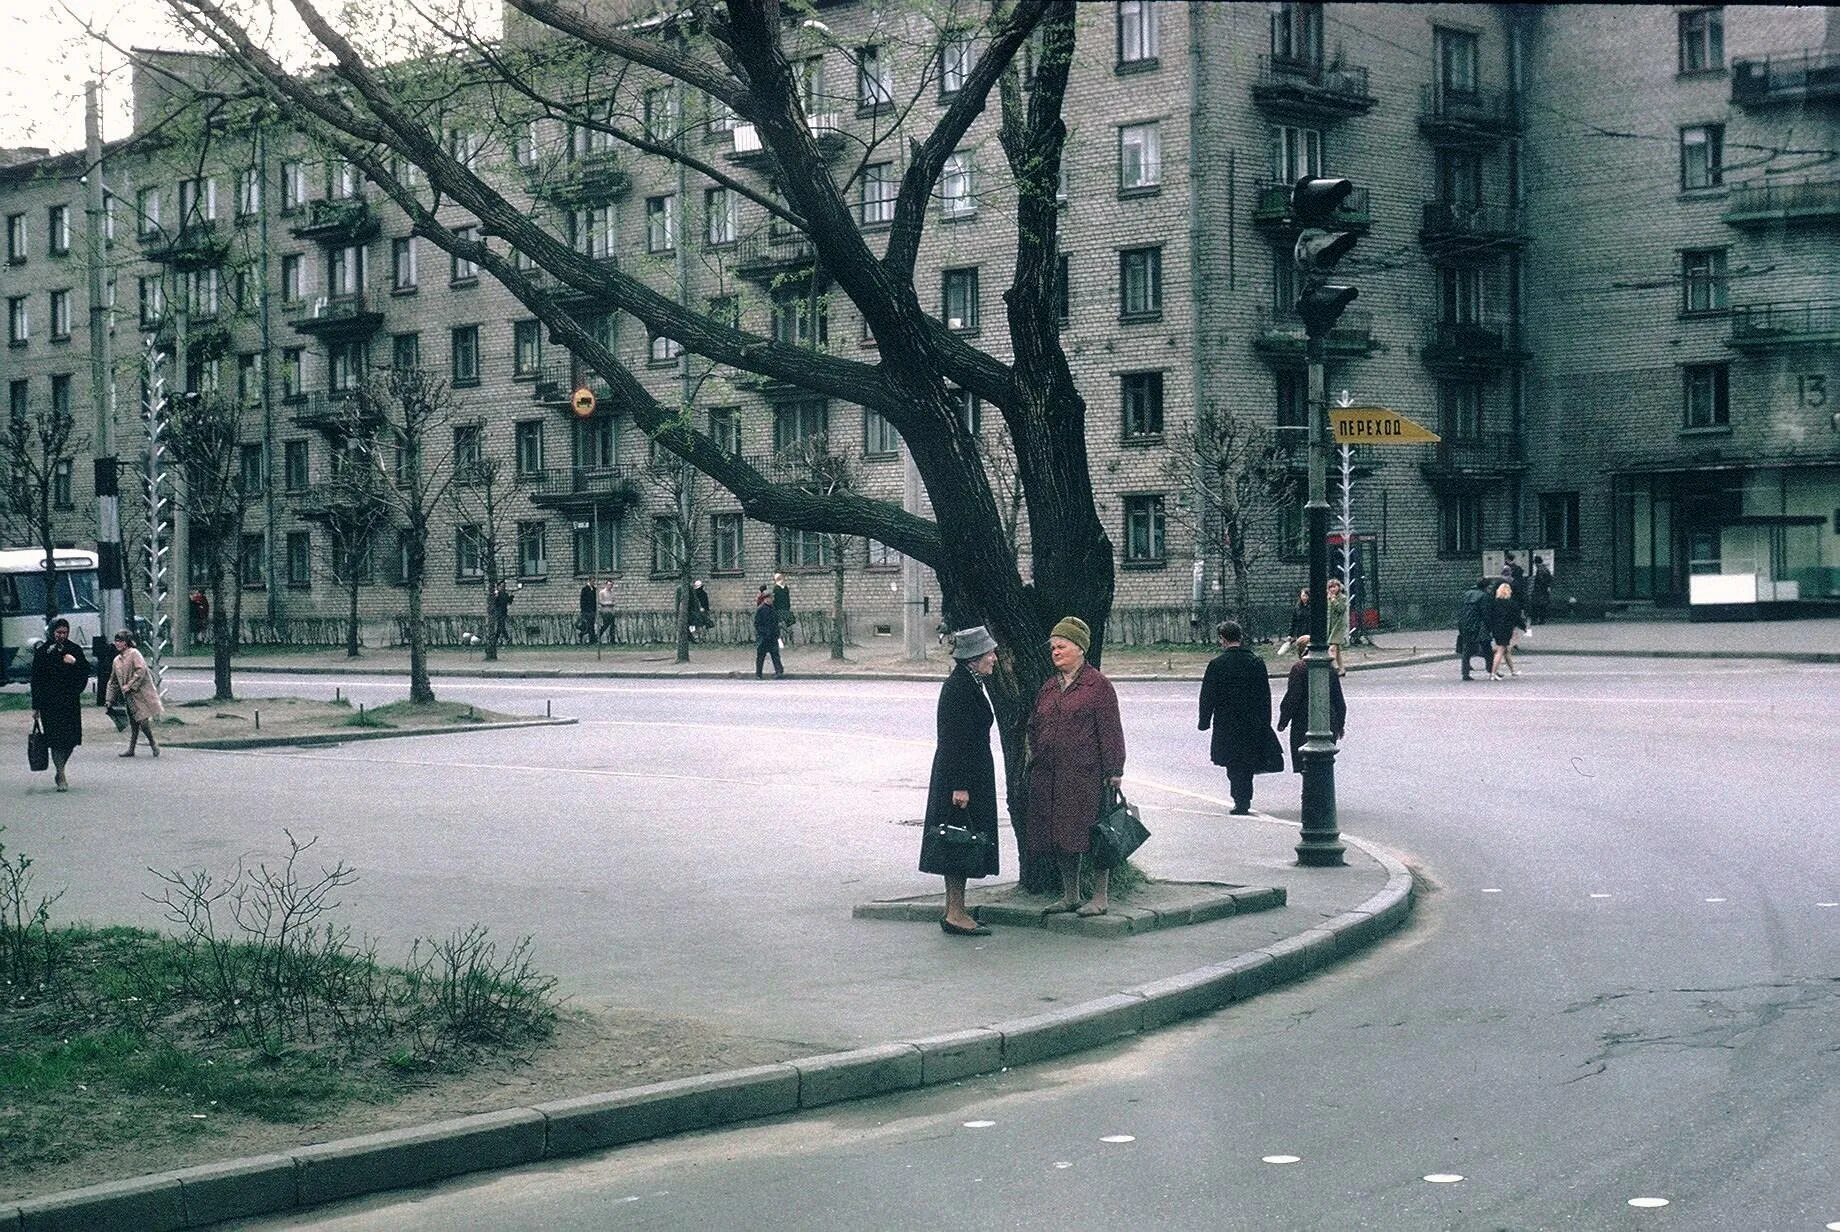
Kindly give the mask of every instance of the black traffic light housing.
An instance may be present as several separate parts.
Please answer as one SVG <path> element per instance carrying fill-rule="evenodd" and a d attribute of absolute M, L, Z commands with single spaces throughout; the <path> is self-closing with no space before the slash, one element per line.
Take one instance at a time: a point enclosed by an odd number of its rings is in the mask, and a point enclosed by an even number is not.
<path fill-rule="evenodd" d="M 1328 277 L 1332 267 L 1354 247 L 1360 237 L 1354 232 L 1333 230 L 1336 211 L 1354 189 L 1347 178 L 1306 176 L 1298 180 L 1291 191 L 1291 213 L 1301 229 L 1293 251 L 1294 266 L 1302 278 L 1302 289 L 1295 308 L 1310 338 L 1326 337 L 1349 304 L 1359 296 L 1357 288 L 1329 283 Z"/>

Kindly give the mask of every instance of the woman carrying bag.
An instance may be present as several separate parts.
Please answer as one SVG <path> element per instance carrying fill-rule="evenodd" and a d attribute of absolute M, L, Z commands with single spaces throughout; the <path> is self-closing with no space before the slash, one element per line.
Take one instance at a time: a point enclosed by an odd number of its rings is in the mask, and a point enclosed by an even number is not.
<path fill-rule="evenodd" d="M 966 879 L 993 876 L 999 871 L 998 827 L 995 770 L 989 735 L 995 717 L 984 686 L 997 660 L 997 644 L 986 628 L 979 626 L 953 634 L 954 667 L 941 690 L 936 713 L 937 746 L 931 773 L 919 869 L 945 878 L 946 904 L 940 923 L 943 932 L 955 936 L 982 936 L 991 932 L 965 910 Z"/>
<path fill-rule="evenodd" d="M 1085 917 L 1104 915 L 1108 908 L 1109 867 L 1095 867 L 1092 899 L 1080 902 L 1081 859 L 1090 851 L 1092 825 L 1123 778 L 1125 746 L 1117 695 L 1109 680 L 1085 660 L 1091 645 L 1091 630 L 1084 620 L 1070 616 L 1056 623 L 1048 641 L 1054 671 L 1040 689 L 1029 724 L 1029 807 L 1025 829 L 1029 853 L 1055 856 L 1062 884 L 1062 899 L 1047 912 L 1075 912 Z"/>
<path fill-rule="evenodd" d="M 70 625 L 68 619 L 58 618 L 51 626 L 49 639 L 33 653 L 30 689 L 34 723 L 40 726 L 56 772 L 55 785 L 58 792 L 68 791 L 66 766 L 73 749 L 82 743 L 81 709 L 83 696 L 89 681 L 89 664 L 81 649 L 69 639 Z"/>
<path fill-rule="evenodd" d="M 121 757 L 135 757 L 138 737 L 144 732 L 152 756 L 158 759 L 160 752 L 153 730 L 153 721 L 163 714 L 163 705 L 144 658 L 138 650 L 130 633 L 123 629 L 114 636 L 115 653 L 104 700 L 109 707 L 126 706 L 131 743 Z"/>

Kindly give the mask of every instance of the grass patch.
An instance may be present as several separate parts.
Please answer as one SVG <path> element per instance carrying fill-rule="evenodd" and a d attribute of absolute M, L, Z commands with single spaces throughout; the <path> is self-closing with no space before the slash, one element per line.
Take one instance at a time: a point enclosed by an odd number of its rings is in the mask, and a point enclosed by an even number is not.
<path fill-rule="evenodd" d="M 380 716 L 378 710 L 360 710 L 339 721 L 340 726 L 360 728 L 393 728 L 398 725 Z"/>
<path fill-rule="evenodd" d="M 438 701 L 427 703 L 417 703 L 404 699 L 371 709 L 367 713 L 382 717 L 386 722 L 397 723 L 408 721 L 420 723 L 457 723 L 485 721 L 474 706 L 464 703 Z"/>
<path fill-rule="evenodd" d="M 22 711 L 32 709 L 29 691 L 16 694 L 10 693 L 0 694 L 0 712 L 11 711 Z"/>

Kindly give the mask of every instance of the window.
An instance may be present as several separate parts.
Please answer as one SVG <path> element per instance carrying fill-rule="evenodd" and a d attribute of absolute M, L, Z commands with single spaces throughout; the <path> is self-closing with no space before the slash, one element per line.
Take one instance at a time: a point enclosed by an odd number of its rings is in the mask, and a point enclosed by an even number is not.
<path fill-rule="evenodd" d="M 858 71 L 857 90 L 859 112 L 867 112 L 894 106 L 892 65 L 887 49 L 878 45 L 869 45 L 859 49 L 857 60 Z"/>
<path fill-rule="evenodd" d="M 71 411 L 71 401 L 72 379 L 69 374 L 55 374 L 50 379 L 50 387 L 51 405 L 54 416 L 61 419 L 70 417 Z"/>
<path fill-rule="evenodd" d="M 479 355 L 479 328 L 476 324 L 453 328 L 451 336 L 451 380 L 456 385 L 476 385 L 480 378 Z"/>
<path fill-rule="evenodd" d="M 538 373 L 541 359 L 539 323 L 535 319 L 513 322 L 513 373 L 514 377 L 534 378 Z"/>
<path fill-rule="evenodd" d="M 266 472 L 263 447 L 261 443 L 243 443 L 238 446 L 238 482 L 240 490 L 247 495 L 259 495 L 266 489 L 265 476 Z"/>
<path fill-rule="evenodd" d="M 1159 44 L 1156 7 L 1148 0 L 1121 0 L 1117 5 L 1117 56 L 1119 66 L 1152 66 L 1157 62 Z"/>
<path fill-rule="evenodd" d="M 411 578 L 414 540 L 414 533 L 406 529 L 398 529 L 390 561 L 391 573 L 391 580 L 396 583 L 405 583 Z"/>
<path fill-rule="evenodd" d="M 349 536 L 336 533 L 332 536 L 331 553 L 334 575 L 339 582 L 347 584 L 368 584 L 372 581 L 371 562 L 371 536 L 364 534 Z"/>
<path fill-rule="evenodd" d="M 1481 156 L 1474 150 L 1442 149 L 1437 152 L 1436 184 L 1438 201 L 1447 205 L 1473 207 L 1481 205 L 1483 197 L 1483 168 Z"/>
<path fill-rule="evenodd" d="M 574 211 L 569 216 L 571 246 L 577 251 L 593 259 L 605 259 L 612 256 L 615 227 L 615 208 L 611 205 L 603 205 Z"/>
<path fill-rule="evenodd" d="M 28 258 L 28 237 L 26 216 L 22 213 L 8 215 L 6 228 L 7 238 L 7 256 L 9 264 L 23 264 Z"/>
<path fill-rule="evenodd" d="M 457 581 L 478 580 L 484 577 L 483 535 L 478 524 L 464 524 L 455 527 L 455 575 Z"/>
<path fill-rule="evenodd" d="M 977 52 L 971 32 L 966 30 L 947 30 L 942 35 L 939 56 L 939 91 L 942 98 L 953 96 L 963 88 L 967 78 L 977 61 Z"/>
<path fill-rule="evenodd" d="M 805 399 L 780 403 L 774 406 L 774 450 L 778 452 L 796 447 L 812 439 L 828 437 L 828 405 L 823 399 Z"/>
<path fill-rule="evenodd" d="M 239 402 L 244 405 L 252 405 L 260 401 L 262 388 L 260 363 L 261 357 L 260 353 L 250 352 L 238 354 L 237 361 L 236 394 Z"/>
<path fill-rule="evenodd" d="M 262 200 L 262 181 L 259 169 L 249 168 L 241 171 L 238 176 L 237 191 L 237 212 L 240 217 L 252 217 L 260 212 Z"/>
<path fill-rule="evenodd" d="M 957 418 L 968 433 L 976 437 L 981 431 L 981 399 L 972 391 L 964 389 L 954 389 L 949 392 L 955 403 Z"/>
<path fill-rule="evenodd" d="M 712 571 L 719 574 L 739 574 L 744 571 L 743 556 L 743 515 L 738 512 L 714 513 L 711 518 Z"/>
<path fill-rule="evenodd" d="M 1162 564 L 1165 560 L 1165 522 L 1164 499 L 1162 495 L 1138 495 L 1123 497 L 1125 516 L 1125 563 Z"/>
<path fill-rule="evenodd" d="M 1552 492 L 1538 494 L 1542 544 L 1566 552 L 1577 552 L 1581 546 L 1579 522 L 1579 494 L 1575 492 Z"/>
<path fill-rule="evenodd" d="M 1729 425 L 1728 364 L 1716 363 L 1686 365 L 1683 370 L 1684 396 L 1684 426 L 1688 429 L 1722 427 Z"/>
<path fill-rule="evenodd" d="M 1154 189 L 1161 184 L 1159 124 L 1153 122 L 1121 127 L 1119 131 L 1120 152 L 1119 159 L 1119 186 L 1121 192 Z"/>
<path fill-rule="evenodd" d="M 453 428 L 453 465 L 458 470 L 476 467 L 483 463 L 483 430 L 478 424 L 465 424 Z"/>
<path fill-rule="evenodd" d="M 391 336 L 391 365 L 393 370 L 400 372 L 412 372 L 418 370 L 421 365 L 419 333 L 404 333 Z"/>
<path fill-rule="evenodd" d="M 966 217 L 976 212 L 973 181 L 973 160 L 970 151 L 957 151 L 945 160 L 940 179 L 940 193 L 943 213 L 947 218 Z"/>
<path fill-rule="evenodd" d="M 1056 276 L 1053 291 L 1055 318 L 1060 325 L 1064 326 L 1070 321 L 1070 254 L 1062 253 L 1057 256 Z"/>
<path fill-rule="evenodd" d="M 163 317 L 165 304 L 163 283 L 159 275 L 139 277 L 138 282 L 139 321 L 143 328 L 150 328 L 159 324 Z"/>
<path fill-rule="evenodd" d="M 1681 312 L 1689 314 L 1720 313 L 1729 307 L 1726 273 L 1726 250 L 1722 249 L 1686 250 L 1681 253 L 1683 295 Z"/>
<path fill-rule="evenodd" d="M 288 492 L 303 492 L 309 485 L 309 468 L 310 446 L 307 440 L 290 440 L 283 443 L 284 457 L 284 485 Z"/>
<path fill-rule="evenodd" d="M 29 413 L 29 379 L 14 379 L 9 382 L 9 411 L 12 415 L 21 416 Z"/>
<path fill-rule="evenodd" d="M 451 131 L 449 137 L 449 152 L 455 161 L 468 170 L 477 170 L 484 145 L 483 134 L 471 130 L 457 129 Z"/>
<path fill-rule="evenodd" d="M 367 343 L 362 339 L 355 339 L 328 343 L 328 390 L 335 392 L 347 392 L 356 390 L 362 382 L 368 366 Z"/>
<path fill-rule="evenodd" d="M 585 524 L 576 523 L 572 535 L 574 573 L 579 576 L 588 574 L 609 575 L 618 572 L 620 565 L 620 539 L 621 523 L 595 517 Z"/>
<path fill-rule="evenodd" d="M 393 289 L 399 291 L 415 290 L 418 282 L 418 259 L 416 236 L 407 236 L 391 240 Z"/>
<path fill-rule="evenodd" d="M 1445 268 L 1440 271 L 1440 321 L 1446 324 L 1477 325 L 1484 322 L 1485 283 L 1483 270 L 1467 268 Z"/>
<path fill-rule="evenodd" d="M 455 284 L 471 284 L 477 281 L 479 274 L 479 266 L 475 261 L 456 252 L 452 256 L 450 281 Z M 452 233 L 455 239 L 464 245 L 478 243 L 478 229 L 470 225 L 453 228 Z"/>
<path fill-rule="evenodd" d="M 794 69 L 801 107 L 808 117 L 816 117 L 827 108 L 829 100 L 825 87 L 824 60 L 822 55 L 805 57 Z"/>
<path fill-rule="evenodd" d="M 1446 381 L 1439 384 L 1439 434 L 1446 439 L 1456 441 L 1476 441 L 1482 433 L 1484 417 L 1483 385 L 1475 381 Z"/>
<path fill-rule="evenodd" d="M 1437 74 L 1440 90 L 1446 94 L 1475 94 L 1479 86 L 1478 63 L 1478 39 L 1475 33 L 1439 27 L 1434 30 Z"/>
<path fill-rule="evenodd" d="M 47 244 L 49 254 L 55 256 L 68 255 L 70 248 L 69 208 L 64 204 L 48 206 L 47 215 Z"/>
<path fill-rule="evenodd" d="M 1681 186 L 1683 190 L 1705 189 L 1723 185 L 1722 153 L 1723 125 L 1704 125 L 1681 128 L 1680 133 L 1681 165 Z"/>
<path fill-rule="evenodd" d="M 782 567 L 796 568 L 807 567 L 831 567 L 836 563 L 835 536 L 826 533 L 781 527 L 776 532 L 776 564 Z"/>
<path fill-rule="evenodd" d="M 860 186 L 860 219 L 864 225 L 886 224 L 893 222 L 898 183 L 892 163 L 878 163 L 865 166 Z"/>
<path fill-rule="evenodd" d="M 873 570 L 886 569 L 899 569 L 905 560 L 903 554 L 886 544 L 874 539 L 866 539 L 866 567 Z"/>
<path fill-rule="evenodd" d="M 326 289 L 330 297 L 350 297 L 362 291 L 364 283 L 365 250 L 361 245 L 330 249 L 326 254 Z"/>
<path fill-rule="evenodd" d="M 292 347 L 281 350 L 280 375 L 281 392 L 284 401 L 296 401 L 304 397 L 304 348 Z"/>
<path fill-rule="evenodd" d="M 215 269 L 188 271 L 184 277 L 185 302 L 188 310 L 194 317 L 215 317 L 220 307 L 220 273 Z"/>
<path fill-rule="evenodd" d="M 822 348 L 828 345 L 828 299 L 822 296 L 814 300 L 806 294 L 782 293 L 773 299 L 771 317 L 771 332 L 775 340 L 788 345 Z"/>
<path fill-rule="evenodd" d="M 645 136 L 652 141 L 669 144 L 677 140 L 681 126 L 676 88 L 672 86 L 663 86 L 646 90 L 643 96 L 643 122 Z"/>
<path fill-rule="evenodd" d="M 942 270 L 942 314 L 949 329 L 966 332 L 978 330 L 978 269 L 974 267 Z"/>
<path fill-rule="evenodd" d="M 1678 13 L 1679 46 L 1679 71 L 1685 73 L 1715 70 L 1723 67 L 1723 29 L 1722 8 L 1711 8 Z"/>
<path fill-rule="evenodd" d="M 212 177 L 183 180 L 179 184 L 179 225 L 182 230 L 206 221 L 216 220 L 216 182 Z"/>
<path fill-rule="evenodd" d="M 709 134 L 716 135 L 731 131 L 742 123 L 730 106 L 722 100 L 706 96 L 706 129 Z"/>
<path fill-rule="evenodd" d="M 160 192 L 157 187 L 140 189 L 136 195 L 138 230 L 139 236 L 143 238 L 157 237 L 161 232 L 161 205 Z"/>
<path fill-rule="evenodd" d="M 282 162 L 280 166 L 281 200 L 281 208 L 284 213 L 291 213 L 302 208 L 306 199 L 306 184 L 304 163 L 294 160 Z"/>
<path fill-rule="evenodd" d="M 8 335 L 9 345 L 22 346 L 29 342 L 29 320 L 28 297 L 18 296 L 8 298 Z"/>
<path fill-rule="evenodd" d="M 66 289 L 49 291 L 49 328 L 50 336 L 53 341 L 67 341 L 71 335 L 71 320 L 70 291 Z"/>
<path fill-rule="evenodd" d="M 676 246 L 676 194 L 668 194 L 648 198 L 646 202 L 646 234 L 648 251 L 655 253 L 673 251 Z"/>
<path fill-rule="evenodd" d="M 713 188 L 705 190 L 706 243 L 712 246 L 731 244 L 737 240 L 737 209 L 735 194 L 727 188 Z"/>
<path fill-rule="evenodd" d="M 711 297 L 708 301 L 708 316 L 712 321 L 732 329 L 741 329 L 741 306 L 739 297 L 733 294 Z"/>
<path fill-rule="evenodd" d="M 656 576 L 675 576 L 682 570 L 685 554 L 681 529 L 675 516 L 655 516 L 652 521 L 652 552 L 651 571 Z"/>
<path fill-rule="evenodd" d="M 1121 250 L 1120 263 L 1121 319 L 1152 319 L 1160 316 L 1162 307 L 1161 268 L 1161 247 Z"/>
<path fill-rule="evenodd" d="M 512 152 L 514 161 L 519 167 L 528 168 L 536 165 L 541 142 L 540 129 L 540 120 L 530 119 L 517 127 L 514 132 L 512 142 Z"/>
<path fill-rule="evenodd" d="M 543 422 L 539 421 L 525 421 L 515 424 L 515 440 L 517 468 L 519 476 L 528 477 L 540 474 L 544 468 Z"/>
<path fill-rule="evenodd" d="M 231 291 L 233 308 L 239 312 L 252 310 L 256 305 L 252 295 L 252 274 L 247 268 L 240 268 L 234 271 Z"/>
<path fill-rule="evenodd" d="M 1480 551 L 1483 538 L 1482 498 L 1476 494 L 1448 494 L 1439 498 L 1439 554 L 1446 556 L 1470 555 Z"/>
<path fill-rule="evenodd" d="M 517 561 L 518 575 L 522 578 L 541 578 L 547 576 L 547 542 L 546 523 L 542 521 L 530 522 L 519 522 L 517 528 Z"/>
<path fill-rule="evenodd" d="M 1272 151 L 1272 178 L 1281 184 L 1294 184 L 1300 177 L 1322 175 L 1322 138 L 1319 130 L 1279 125 L 1273 130 Z"/>
<path fill-rule="evenodd" d="M 674 362 L 682 354 L 683 348 L 676 340 L 656 332 L 649 334 L 648 353 L 649 363 L 660 364 Z"/>
<path fill-rule="evenodd" d="M 285 304 L 298 304 L 304 299 L 304 256 L 300 254 L 288 254 L 281 257 L 280 266 L 281 294 Z"/>
<path fill-rule="evenodd" d="M 242 535 L 239 541 L 238 559 L 240 584 L 245 588 L 262 588 L 265 584 L 265 535 L 259 532 Z"/>
<path fill-rule="evenodd" d="M 572 439 L 573 465 L 588 470 L 609 469 L 617 464 L 617 443 L 614 420 L 605 414 L 588 419 L 574 421 Z"/>
<path fill-rule="evenodd" d="M 714 407 L 709 410 L 709 434 L 717 448 L 730 455 L 739 456 L 741 452 L 740 413 L 738 407 Z"/>
<path fill-rule="evenodd" d="M 871 456 L 885 456 L 898 454 L 901 444 L 901 438 L 890 422 L 879 412 L 872 408 L 865 408 L 865 436 L 864 453 Z"/>
<path fill-rule="evenodd" d="M 1272 5 L 1270 17 L 1270 47 L 1272 58 L 1310 66 L 1321 65 L 1323 58 L 1323 16 L 1321 4 L 1286 2 Z"/>
<path fill-rule="evenodd" d="M 74 507 L 72 486 L 74 469 L 73 461 L 69 459 L 59 459 L 54 463 L 51 479 L 51 499 L 53 506 L 59 509 L 70 509 Z"/>
<path fill-rule="evenodd" d="M 1163 374 L 1159 372 L 1125 373 L 1121 378 L 1121 398 L 1123 431 L 1126 438 L 1159 437 L 1163 434 Z"/>

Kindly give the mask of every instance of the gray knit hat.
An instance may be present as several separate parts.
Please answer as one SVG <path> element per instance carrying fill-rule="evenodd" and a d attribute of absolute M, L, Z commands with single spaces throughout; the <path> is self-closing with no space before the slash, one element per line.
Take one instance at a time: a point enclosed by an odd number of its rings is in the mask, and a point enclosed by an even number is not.
<path fill-rule="evenodd" d="M 969 660 L 978 658 L 984 654 L 997 648 L 997 642 L 985 626 L 975 626 L 952 634 L 953 649 L 952 656 L 958 660 Z"/>

